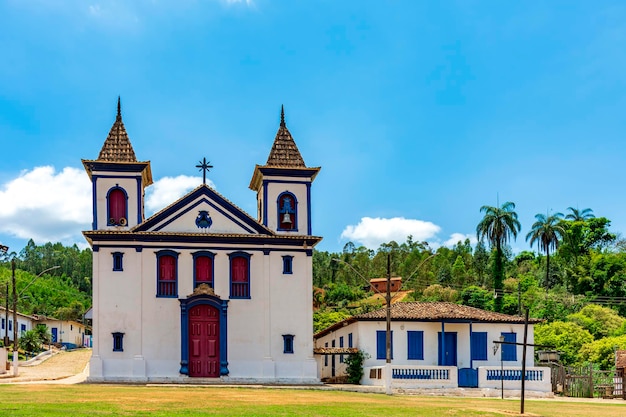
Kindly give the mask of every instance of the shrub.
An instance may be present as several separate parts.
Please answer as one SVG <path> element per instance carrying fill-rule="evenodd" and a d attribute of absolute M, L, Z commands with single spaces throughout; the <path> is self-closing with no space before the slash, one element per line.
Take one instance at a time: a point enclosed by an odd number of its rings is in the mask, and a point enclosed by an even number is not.
<path fill-rule="evenodd" d="M 346 365 L 346 371 L 348 378 L 348 383 L 355 384 L 360 384 L 360 381 L 364 374 L 363 367 L 364 360 L 367 359 L 368 355 L 359 349 L 357 352 L 349 355 L 345 358 L 344 362 Z"/>

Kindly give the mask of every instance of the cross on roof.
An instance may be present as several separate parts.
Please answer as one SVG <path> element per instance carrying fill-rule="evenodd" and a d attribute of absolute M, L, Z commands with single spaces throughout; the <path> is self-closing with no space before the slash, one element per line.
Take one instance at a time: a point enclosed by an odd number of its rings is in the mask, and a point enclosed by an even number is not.
<path fill-rule="evenodd" d="M 199 168 L 199 170 L 203 171 L 203 184 L 206 185 L 206 173 L 214 166 L 210 165 L 210 161 L 208 162 L 207 163 L 206 158 L 203 158 L 195 168 Z"/>

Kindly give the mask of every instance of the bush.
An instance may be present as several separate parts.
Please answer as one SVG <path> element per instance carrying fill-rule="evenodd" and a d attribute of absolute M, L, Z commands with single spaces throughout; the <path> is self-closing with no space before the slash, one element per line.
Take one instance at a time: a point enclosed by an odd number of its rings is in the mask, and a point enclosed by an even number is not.
<path fill-rule="evenodd" d="M 356 351 L 358 352 L 349 355 L 345 358 L 344 362 L 346 365 L 346 371 L 348 378 L 348 383 L 355 384 L 360 384 L 360 381 L 364 374 L 363 367 L 364 360 L 368 358 L 367 354 L 360 350 Z"/>
<path fill-rule="evenodd" d="M 574 323 L 557 321 L 548 324 L 536 325 L 534 331 L 534 336 L 535 344 L 542 345 L 552 346 L 557 350 L 561 352 L 561 361 L 566 365 L 575 364 L 583 362 L 579 354 L 583 345 L 593 342 L 593 336 L 586 330 Z"/>

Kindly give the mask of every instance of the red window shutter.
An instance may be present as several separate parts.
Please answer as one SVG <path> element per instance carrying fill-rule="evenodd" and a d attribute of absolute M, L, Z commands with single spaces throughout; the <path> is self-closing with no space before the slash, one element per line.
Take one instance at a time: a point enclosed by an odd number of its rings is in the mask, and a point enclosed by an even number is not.
<path fill-rule="evenodd" d="M 175 260 L 173 256 L 168 255 L 164 255 L 159 258 L 160 280 L 175 280 Z"/>
<path fill-rule="evenodd" d="M 206 282 L 211 282 L 212 270 L 212 258 L 205 256 L 200 256 L 196 258 L 195 263 L 196 281 L 197 283 Z"/>
<path fill-rule="evenodd" d="M 119 189 L 115 189 L 109 193 L 109 214 L 110 216 L 116 224 L 119 223 L 120 219 L 126 217 L 126 197 L 123 191 Z"/>
<path fill-rule="evenodd" d="M 248 260 L 243 257 L 236 257 L 232 259 L 232 282 L 236 282 L 241 283 L 248 282 Z"/>

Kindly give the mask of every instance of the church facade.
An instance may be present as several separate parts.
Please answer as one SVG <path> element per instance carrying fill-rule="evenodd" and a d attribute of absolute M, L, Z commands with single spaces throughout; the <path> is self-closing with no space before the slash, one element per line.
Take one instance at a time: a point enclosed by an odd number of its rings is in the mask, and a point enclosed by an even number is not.
<path fill-rule="evenodd" d="M 148 218 L 144 217 L 144 191 L 152 182 L 151 163 L 138 161 L 125 129 L 118 101 L 117 117 L 97 159 L 82 162 L 92 182 L 93 204 L 92 230 L 82 232 L 93 249 L 93 351 L 89 381 L 150 382 L 203 382 L 318 383 L 317 368 L 313 353 L 312 308 L 312 250 L 322 238 L 311 235 L 311 186 L 320 168 L 307 167 L 284 121 L 284 112 L 267 161 L 264 165 L 255 165 L 249 186 L 257 195 L 257 217 L 253 218 L 206 184 L 201 185 L 167 207 Z"/>

